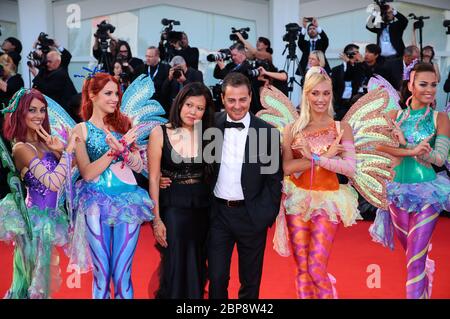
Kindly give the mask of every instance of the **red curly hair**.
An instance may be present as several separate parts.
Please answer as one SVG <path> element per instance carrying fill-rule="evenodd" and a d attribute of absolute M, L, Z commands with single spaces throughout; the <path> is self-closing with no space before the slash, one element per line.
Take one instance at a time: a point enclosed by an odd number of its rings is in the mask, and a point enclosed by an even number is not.
<path fill-rule="evenodd" d="M 7 113 L 5 117 L 5 121 L 3 125 L 3 129 L 4 137 L 9 141 L 23 142 L 27 142 L 26 139 L 28 128 L 25 119 L 29 110 L 32 100 L 36 99 L 43 103 L 47 109 L 47 102 L 45 98 L 41 92 L 35 89 L 31 89 L 26 92 L 20 99 L 19 103 L 16 110 L 12 113 Z M 48 112 L 47 111 L 42 126 L 50 135 L 51 133 L 49 121 Z M 39 135 L 38 138 L 43 141 Z"/>
<path fill-rule="evenodd" d="M 130 119 L 125 115 L 120 112 L 120 108 L 122 97 L 122 92 L 118 81 L 110 74 L 100 72 L 95 74 L 92 78 L 86 80 L 83 85 L 82 92 L 82 99 L 80 115 L 83 120 L 86 121 L 90 119 L 93 113 L 93 103 L 89 96 L 90 94 L 97 95 L 105 86 L 105 85 L 111 81 L 117 84 L 119 96 L 117 107 L 113 113 L 107 115 L 104 120 L 105 124 L 109 125 L 115 131 L 119 133 L 124 134 L 131 128 L 132 124 Z"/>

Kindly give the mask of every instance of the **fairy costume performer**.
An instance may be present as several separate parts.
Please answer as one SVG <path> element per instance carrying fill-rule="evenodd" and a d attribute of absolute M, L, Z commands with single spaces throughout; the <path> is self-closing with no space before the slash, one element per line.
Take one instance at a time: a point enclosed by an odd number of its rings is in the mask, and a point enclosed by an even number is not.
<path fill-rule="evenodd" d="M 429 105 L 434 101 L 437 87 L 437 79 L 435 71 L 431 64 L 419 63 L 412 69 L 407 86 L 412 95 L 406 102 L 406 109 L 389 113 L 390 117 L 395 121 L 398 129 L 396 133 L 400 142 L 400 148 L 380 146 L 379 149 L 399 158 L 399 162 L 395 169 L 396 174 L 393 182 L 388 185 L 389 214 L 379 211 L 374 224 L 370 230 L 375 240 L 384 243 L 392 248 L 393 238 L 388 236 L 392 227 L 406 253 L 407 280 L 406 285 L 406 296 L 411 299 L 430 298 L 431 294 L 432 262 L 427 258 L 432 235 L 441 210 L 450 210 L 450 180 L 443 176 L 437 175 L 431 165 L 442 166 L 447 158 L 450 147 L 450 125 L 448 115 L 442 112 L 434 112 Z"/>
<path fill-rule="evenodd" d="M 261 91 L 261 102 L 265 109 L 256 115 L 283 131 L 283 165 L 285 176 L 283 183 L 283 197 L 274 238 L 274 249 L 282 256 L 290 256 L 287 232 L 297 266 L 296 286 L 298 298 L 336 298 L 335 278 L 326 272 L 328 259 L 338 224 L 342 223 L 346 226 L 352 226 L 360 217 L 358 210 L 357 192 L 349 185 L 339 185 L 336 173 L 347 175 L 353 186 L 372 204 L 378 207 L 386 207 L 387 203 L 385 198 L 386 180 L 391 180 L 393 173 L 389 168 L 392 160 L 389 155 L 374 150 L 374 145 L 381 143 L 389 145 L 395 145 L 389 134 L 390 124 L 382 113 L 394 103 L 392 95 L 377 82 L 372 91 L 357 102 L 350 110 L 342 122 L 333 122 L 331 100 L 331 82 L 327 74 L 319 68 L 314 68 L 307 74 L 299 118 L 288 98 L 272 87 Z"/>
<path fill-rule="evenodd" d="M 66 148 L 58 138 L 50 135 L 49 116 L 47 110 L 47 103 L 43 95 L 35 89 L 28 90 L 22 88 L 13 97 L 8 107 L 2 111 L 6 116 L 4 128 L 4 136 L 14 144 L 12 154 L 15 162 L 10 158 L 3 142 L 1 143 L 2 161 L 10 168 L 9 182 L 12 192 L 5 197 L 0 203 L 0 240 L 9 240 L 14 242 L 13 280 L 5 298 L 46 298 L 50 297 L 51 292 L 57 289 L 60 283 L 59 258 L 55 246 L 65 247 L 68 243 L 68 222 L 67 213 L 58 204 L 58 193 L 63 188 L 66 177 L 70 176 L 71 158 L 77 137 L 76 133 L 72 135 Z M 27 196 L 24 202 L 19 176 L 25 185 Z"/>
<path fill-rule="evenodd" d="M 145 165 L 134 143 L 138 137 L 138 127 L 132 127 L 131 120 L 120 111 L 122 95 L 119 84 L 115 78 L 105 73 L 96 73 L 85 80 L 82 91 L 82 107 L 81 114 L 85 122 L 78 124 L 73 131 L 78 133 L 82 140 L 76 148 L 76 154 L 79 171 L 83 179 L 75 185 L 76 222 L 73 242 L 76 258 L 72 257 L 71 263 L 76 263 L 82 271 L 91 269 L 90 261 L 93 263 L 93 285 L 92 290 L 93 298 L 100 299 L 110 298 L 110 282 L 114 283 L 114 298 L 133 299 L 133 288 L 131 280 L 132 262 L 139 235 L 141 223 L 154 219 L 151 210 L 154 206 L 147 192 L 138 186 L 132 172 L 141 172 Z M 89 245 L 90 256 L 80 257 L 80 250 L 86 249 Z"/>

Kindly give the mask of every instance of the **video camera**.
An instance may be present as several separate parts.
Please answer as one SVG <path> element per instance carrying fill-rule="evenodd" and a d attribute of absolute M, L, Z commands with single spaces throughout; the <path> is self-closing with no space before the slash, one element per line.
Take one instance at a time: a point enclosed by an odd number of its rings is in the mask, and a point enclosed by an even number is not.
<path fill-rule="evenodd" d="M 97 26 L 97 31 L 93 35 L 102 41 L 106 41 L 108 38 L 108 30 L 110 34 L 111 33 L 114 33 L 115 29 L 116 28 L 112 25 L 106 22 L 106 20 L 104 20 L 99 24 Z"/>
<path fill-rule="evenodd" d="M 207 61 L 212 62 L 216 62 L 219 60 L 229 60 L 231 57 L 231 53 L 230 49 L 221 49 L 216 53 L 212 53 L 206 56 Z"/>
<path fill-rule="evenodd" d="M 249 27 L 238 29 L 237 29 L 233 27 L 232 26 L 231 31 L 232 33 L 229 37 L 231 41 L 236 41 L 241 42 L 236 34 L 236 33 L 240 33 L 245 40 L 249 39 L 248 38 L 248 33 L 246 33 L 250 31 L 250 29 Z"/>
<path fill-rule="evenodd" d="M 449 35 L 450 33 L 450 20 L 445 20 L 443 21 L 443 25 L 446 29 L 447 27 L 447 31 L 446 34 Z"/>
<path fill-rule="evenodd" d="M 285 25 L 286 33 L 283 37 L 282 40 L 289 43 L 287 43 L 286 47 L 289 51 L 288 54 L 288 58 L 293 59 L 296 57 L 295 50 L 296 52 L 296 42 L 298 38 L 299 30 L 300 32 L 301 28 L 297 23 L 290 23 Z M 285 53 L 286 49 L 283 51 L 283 55 Z"/>
<path fill-rule="evenodd" d="M 387 21 L 387 12 L 389 8 L 389 5 L 385 3 L 389 3 L 394 1 L 393 0 L 374 0 L 377 5 L 378 5 L 380 9 L 380 13 L 383 21 L 384 23 L 388 23 L 390 21 Z"/>
<path fill-rule="evenodd" d="M 176 25 L 180 25 L 180 21 L 174 20 L 164 18 L 161 20 L 161 24 L 167 27 L 163 31 L 167 33 L 173 30 L 173 26 Z"/>

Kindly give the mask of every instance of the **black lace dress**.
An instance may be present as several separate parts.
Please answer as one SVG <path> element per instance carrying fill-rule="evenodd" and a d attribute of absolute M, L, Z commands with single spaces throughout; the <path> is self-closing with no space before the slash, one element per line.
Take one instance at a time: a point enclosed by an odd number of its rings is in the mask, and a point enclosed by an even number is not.
<path fill-rule="evenodd" d="M 173 149 L 168 137 L 166 125 L 162 125 L 164 139 L 162 152 L 161 167 L 162 176 L 169 177 L 172 181 L 170 187 L 160 190 L 159 204 L 160 208 L 160 216 L 166 227 L 168 247 L 164 248 L 157 244 L 157 246 L 161 254 L 160 273 L 160 285 L 155 298 L 183 298 L 196 299 L 203 298 L 206 279 L 206 243 L 209 219 L 210 192 L 209 187 L 205 180 L 205 163 L 197 162 L 199 158 L 183 158 Z"/>

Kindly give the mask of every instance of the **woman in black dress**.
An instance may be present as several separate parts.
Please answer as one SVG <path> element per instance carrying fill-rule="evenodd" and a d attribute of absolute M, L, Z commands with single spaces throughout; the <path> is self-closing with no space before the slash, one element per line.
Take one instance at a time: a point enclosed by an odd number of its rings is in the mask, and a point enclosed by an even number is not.
<path fill-rule="evenodd" d="M 214 105 L 210 91 L 204 84 L 195 82 L 187 85 L 179 92 L 173 103 L 167 124 L 156 127 L 152 132 L 149 139 L 148 154 L 149 162 L 149 185 L 150 195 L 155 204 L 153 225 L 154 233 L 161 256 L 159 289 L 156 294 L 156 298 L 181 298 L 198 299 L 203 298 L 206 275 L 206 243 L 209 215 L 209 202 L 208 167 L 203 158 L 203 151 L 205 144 L 202 138 L 203 132 L 213 125 Z M 170 181 L 170 186 L 160 189 L 160 176 L 168 177 Z"/>

